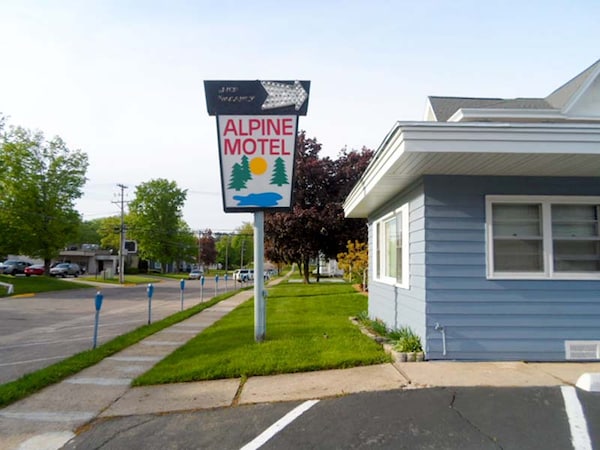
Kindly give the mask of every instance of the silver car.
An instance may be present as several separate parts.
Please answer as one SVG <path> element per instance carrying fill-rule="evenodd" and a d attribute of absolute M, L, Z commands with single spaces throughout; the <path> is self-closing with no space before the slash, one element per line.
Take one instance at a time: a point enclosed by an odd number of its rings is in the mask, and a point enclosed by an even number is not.
<path fill-rule="evenodd" d="M 192 280 L 196 280 L 200 279 L 203 275 L 203 271 L 200 269 L 192 269 L 188 276 L 188 279 Z"/>
<path fill-rule="evenodd" d="M 72 263 L 61 263 L 50 269 L 50 275 L 56 277 L 66 277 L 67 275 L 71 275 L 77 278 L 81 274 L 81 270 L 78 264 Z"/>

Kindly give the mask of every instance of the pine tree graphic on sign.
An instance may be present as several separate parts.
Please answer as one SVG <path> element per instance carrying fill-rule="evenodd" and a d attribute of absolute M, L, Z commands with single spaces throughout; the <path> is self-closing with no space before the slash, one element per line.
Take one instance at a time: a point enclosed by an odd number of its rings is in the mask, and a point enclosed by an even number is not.
<path fill-rule="evenodd" d="M 244 170 L 243 166 L 238 163 L 235 163 L 232 168 L 229 185 L 228 184 L 228 189 L 234 189 L 237 191 L 239 191 L 246 188 L 247 176 Z"/>
<path fill-rule="evenodd" d="M 272 172 L 272 176 L 270 182 L 271 185 L 281 186 L 285 184 L 289 184 L 288 176 L 287 176 L 285 164 L 284 160 L 280 157 L 274 161 L 274 167 Z"/>
<path fill-rule="evenodd" d="M 252 176 L 250 168 L 249 161 L 248 157 L 245 154 L 242 158 L 242 165 L 243 175 L 245 179 L 244 181 L 252 180 Z"/>

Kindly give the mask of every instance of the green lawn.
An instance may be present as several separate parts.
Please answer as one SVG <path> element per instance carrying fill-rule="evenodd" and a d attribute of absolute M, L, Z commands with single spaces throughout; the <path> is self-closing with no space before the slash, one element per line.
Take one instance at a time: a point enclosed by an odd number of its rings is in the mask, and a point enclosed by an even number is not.
<path fill-rule="evenodd" d="M 45 276 L 33 276 L 31 277 L 0 275 L 0 282 L 13 284 L 14 288 L 14 292 L 13 295 L 20 295 L 44 292 L 85 288 L 90 288 L 92 287 L 86 284 L 63 280 Z M 0 297 L 6 297 L 8 296 L 6 287 L 0 286 Z"/>
<path fill-rule="evenodd" d="M 158 277 L 142 275 L 132 275 L 126 274 L 124 280 L 125 284 L 139 284 L 152 283 L 160 280 Z M 80 279 L 86 281 L 90 281 L 100 283 L 118 284 L 120 283 L 118 275 L 111 278 L 104 279 L 101 276 L 88 275 L 84 276 L 81 276 Z"/>
<path fill-rule="evenodd" d="M 267 300 L 267 326 L 265 343 L 254 342 L 254 301 L 247 302 L 210 327 L 134 381 L 134 385 L 141 385 L 275 374 L 349 367 L 389 362 L 390 358 L 379 345 L 361 333 L 349 320 L 349 316 L 355 316 L 367 308 L 367 298 L 353 289 L 349 284 L 333 284 L 325 283 L 306 285 L 295 283 L 282 283 L 269 289 L 269 296 Z"/>

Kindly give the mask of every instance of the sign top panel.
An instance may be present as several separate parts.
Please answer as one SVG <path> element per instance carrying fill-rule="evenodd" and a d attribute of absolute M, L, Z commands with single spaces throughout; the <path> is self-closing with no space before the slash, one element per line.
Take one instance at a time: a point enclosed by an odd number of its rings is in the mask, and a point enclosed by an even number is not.
<path fill-rule="evenodd" d="M 310 81 L 263 81 L 259 80 L 245 81 L 238 80 L 228 81 L 204 81 L 208 115 L 306 115 L 308 106 L 308 99 L 310 87 Z"/>

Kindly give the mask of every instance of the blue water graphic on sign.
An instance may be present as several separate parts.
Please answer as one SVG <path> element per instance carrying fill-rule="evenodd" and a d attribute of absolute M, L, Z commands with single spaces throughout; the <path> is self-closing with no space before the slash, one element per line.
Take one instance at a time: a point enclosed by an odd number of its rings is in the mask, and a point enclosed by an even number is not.
<path fill-rule="evenodd" d="M 273 192 L 266 192 L 264 193 L 252 193 L 246 196 L 234 196 L 233 199 L 238 201 L 238 206 L 249 206 L 268 207 L 272 207 L 277 206 L 278 202 L 283 198 L 280 194 Z"/>

